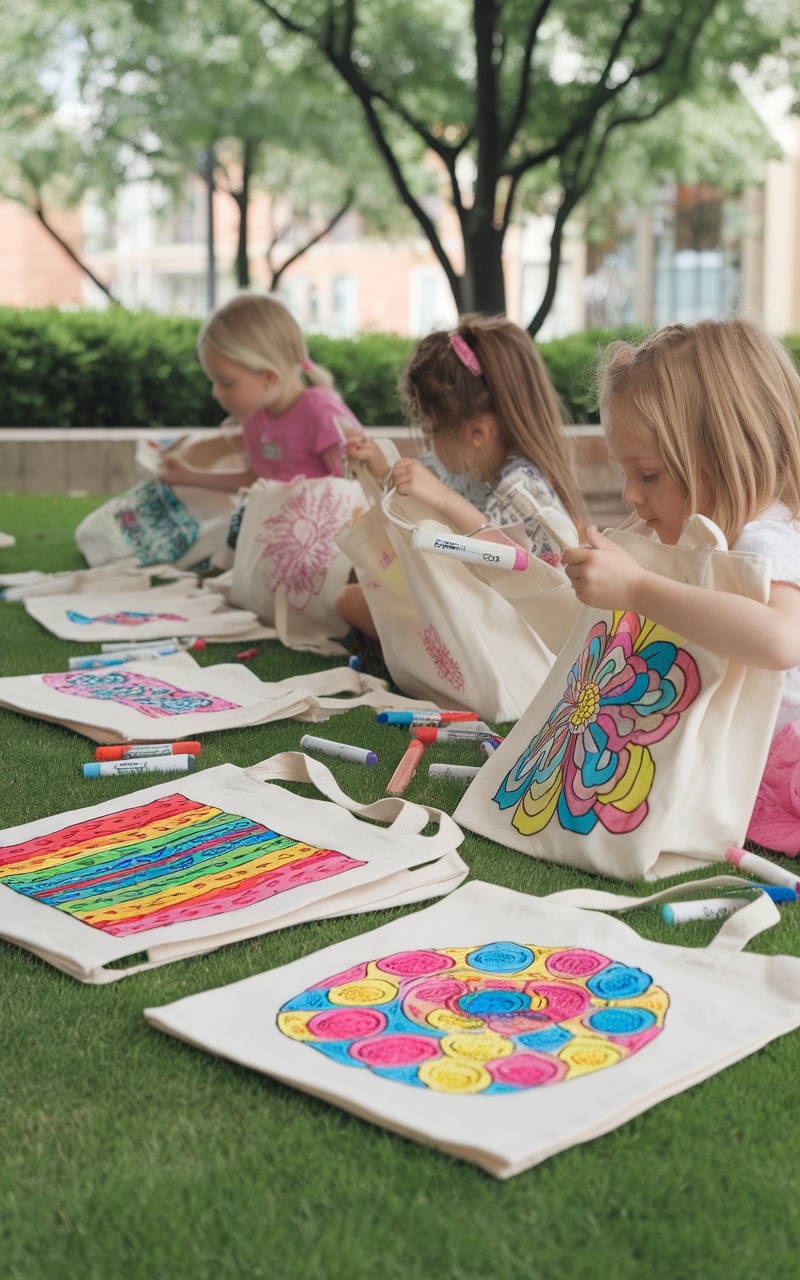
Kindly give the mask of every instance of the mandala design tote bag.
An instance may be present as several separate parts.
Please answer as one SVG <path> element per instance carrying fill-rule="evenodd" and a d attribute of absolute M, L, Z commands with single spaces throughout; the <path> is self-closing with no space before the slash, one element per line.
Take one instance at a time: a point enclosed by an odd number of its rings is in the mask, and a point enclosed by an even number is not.
<path fill-rule="evenodd" d="M 608 613 L 584 607 L 549 677 L 515 727 L 466 792 L 454 816 L 468 828 L 530 855 L 625 879 L 667 874 L 720 857 L 727 846 L 743 842 L 767 754 L 782 687 L 782 674 L 739 666 L 689 643 L 647 619 L 631 613 Z M 693 517 L 677 547 L 666 546 L 634 533 L 609 533 L 647 569 L 677 580 L 766 601 L 769 591 L 769 562 L 758 556 L 727 551 L 720 530 L 702 517 Z"/>
<path fill-rule="evenodd" d="M 112 499 L 85 517 L 75 531 L 76 544 L 91 567 L 134 555 L 142 565 L 173 561 L 181 567 L 189 567 L 206 561 L 224 544 L 231 515 L 238 502 L 236 494 L 191 486 L 167 486 L 157 479 L 157 463 L 166 452 L 178 456 L 183 464 L 201 474 L 211 472 L 241 477 L 243 483 L 250 475 L 240 435 L 221 432 L 185 435 L 166 450 L 150 446 L 151 466 L 142 467 L 147 477 L 127 492 Z"/>
<path fill-rule="evenodd" d="M 365 503 L 358 482 L 331 476 L 312 480 L 301 479 L 289 484 L 260 479 L 250 488 L 236 547 L 229 599 L 232 605 L 253 611 L 264 622 L 275 625 L 279 640 L 292 649 L 341 654 L 343 647 L 335 642 L 349 630 L 335 610 L 336 595 L 348 580 L 352 564 L 336 542 L 336 537 Z"/>
<path fill-rule="evenodd" d="M 551 668 L 555 655 L 547 643 L 570 626 L 559 626 L 559 612 L 568 609 L 570 621 L 575 611 L 563 571 L 533 557 L 526 572 L 478 570 L 462 561 L 418 552 L 410 544 L 414 526 L 436 515 L 426 506 L 390 492 L 385 498 L 364 469 L 359 474 L 374 505 L 337 540 L 352 560 L 375 622 L 385 662 L 396 684 L 408 694 L 431 698 L 442 705 L 467 708 L 494 722 L 517 719 Z M 531 624 L 537 611 L 548 639 Z M 515 598 L 507 600 L 503 586 Z M 524 596 L 526 609 L 517 607 Z"/>
<path fill-rule="evenodd" d="M 347 666 L 266 683 L 240 663 L 201 666 L 188 654 L 183 654 L 91 671 L 66 671 L 0 679 L 0 706 L 66 726 L 102 744 L 168 741 L 289 718 L 318 722 L 361 705 L 380 709 L 405 709 L 418 704 L 386 691 L 384 682 Z"/>
<path fill-rule="evenodd" d="M 364 807 L 344 795 L 325 766 L 299 753 L 282 753 L 246 771 L 228 764 L 97 805 L 0 832 L 0 934 L 83 982 L 108 983 L 133 973 L 302 921 L 414 902 L 446 893 L 461 882 L 468 870 L 456 851 L 463 834 L 446 814 L 392 797 Z M 314 784 L 327 800 L 308 799 L 264 781 L 278 779 Z M 106 966 L 144 951 L 148 959 L 123 969 Z M 419 834 L 430 821 L 438 827 L 432 836 Z"/>
<path fill-rule="evenodd" d="M 266 973 L 144 1012 L 153 1027 L 353 1111 L 361 1117 L 474 1163 L 505 1179 L 575 1144 L 600 1136 L 665 1099 L 698 1083 L 800 1024 L 800 958 L 739 953 L 750 938 L 779 919 L 777 908 L 763 893 L 726 920 L 711 945 L 698 951 L 644 940 L 623 923 L 588 907 L 619 909 L 730 883 L 735 877 L 719 877 L 640 900 L 579 890 L 538 898 L 486 883 L 470 882 L 441 903 Z"/>

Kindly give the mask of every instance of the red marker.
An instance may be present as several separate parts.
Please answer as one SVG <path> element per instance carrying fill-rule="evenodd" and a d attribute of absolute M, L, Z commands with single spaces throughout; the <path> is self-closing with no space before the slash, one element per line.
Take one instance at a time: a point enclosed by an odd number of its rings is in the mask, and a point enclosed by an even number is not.
<path fill-rule="evenodd" d="M 236 654 L 236 658 L 239 660 L 249 660 L 259 655 L 259 648 L 252 648 Z"/>
<path fill-rule="evenodd" d="M 420 759 L 423 754 L 425 743 L 415 738 L 410 743 L 387 786 L 387 792 L 398 794 L 404 791 L 406 787 L 413 777 Z"/>
<path fill-rule="evenodd" d="M 181 741 L 183 742 L 144 744 L 127 744 L 97 747 L 95 753 L 95 761 L 110 761 L 128 758 L 145 758 L 170 755 L 198 755 L 201 751 L 201 745 L 199 741 Z"/>

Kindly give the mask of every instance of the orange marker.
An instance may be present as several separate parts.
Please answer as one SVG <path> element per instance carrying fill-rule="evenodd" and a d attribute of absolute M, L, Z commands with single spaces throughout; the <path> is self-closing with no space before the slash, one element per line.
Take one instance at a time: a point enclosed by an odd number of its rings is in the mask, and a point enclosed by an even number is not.
<path fill-rule="evenodd" d="M 181 741 L 183 742 L 144 744 L 127 744 L 97 747 L 95 753 L 95 761 L 110 761 L 123 759 L 144 758 L 172 755 L 198 755 L 201 751 L 201 745 L 199 741 Z"/>
<path fill-rule="evenodd" d="M 413 777 L 420 759 L 423 754 L 425 743 L 415 737 L 410 743 L 387 786 L 387 792 L 398 794 L 404 791 L 406 787 Z"/>

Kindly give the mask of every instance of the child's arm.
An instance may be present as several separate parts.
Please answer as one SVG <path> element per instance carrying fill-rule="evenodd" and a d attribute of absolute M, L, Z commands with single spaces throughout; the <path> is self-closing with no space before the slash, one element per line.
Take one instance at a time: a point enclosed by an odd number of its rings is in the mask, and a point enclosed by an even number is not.
<path fill-rule="evenodd" d="M 391 469 L 381 448 L 374 440 L 365 433 L 353 427 L 344 427 L 345 442 L 344 451 L 347 457 L 359 460 L 365 463 L 370 473 L 379 481 L 383 481 Z"/>
<path fill-rule="evenodd" d="M 236 493 L 239 488 L 251 485 L 257 477 L 251 468 L 234 473 L 228 472 L 200 471 L 186 467 L 176 456 L 168 454 L 161 459 L 158 476 L 161 481 L 170 486 L 181 485 L 208 489 L 225 492 Z"/>
<path fill-rule="evenodd" d="M 800 663 L 800 589 L 783 582 L 774 582 L 767 605 L 735 594 L 680 583 L 644 569 L 626 552 L 591 525 L 587 533 L 588 544 L 566 550 L 561 558 L 580 602 L 603 610 L 628 610 L 646 616 L 681 636 L 739 664 L 775 670 L 787 670 Z"/>
<path fill-rule="evenodd" d="M 487 523 L 485 515 L 465 498 L 451 489 L 417 459 L 401 458 L 395 462 L 392 471 L 392 483 L 399 494 L 412 497 L 430 507 L 443 517 L 458 533 L 469 534 Z M 480 533 L 484 539 L 510 545 L 517 545 L 498 528 L 490 526 Z"/>

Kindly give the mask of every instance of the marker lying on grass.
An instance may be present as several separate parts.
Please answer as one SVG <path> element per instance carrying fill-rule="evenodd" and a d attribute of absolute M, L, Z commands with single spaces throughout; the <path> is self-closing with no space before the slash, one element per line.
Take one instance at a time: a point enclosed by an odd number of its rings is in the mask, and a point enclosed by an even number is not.
<path fill-rule="evenodd" d="M 420 551 L 448 556 L 486 567 L 508 570 L 526 570 L 530 556 L 521 547 L 417 526 L 413 531 L 411 539 L 412 547 Z"/>
<path fill-rule="evenodd" d="M 110 761 L 122 759 L 148 758 L 175 755 L 198 755 L 201 751 L 201 745 L 199 741 L 184 741 L 171 743 L 155 743 L 127 744 L 96 747 L 95 757 L 96 761 Z"/>
<path fill-rule="evenodd" d="M 142 647 L 134 652 L 125 652 L 107 653 L 70 657 L 68 661 L 69 670 L 93 670 L 118 665 L 123 665 L 136 659 L 140 660 L 170 656 L 178 652 L 177 647 L 171 643 L 161 646 Z"/>
<path fill-rule="evenodd" d="M 204 651 L 207 646 L 205 640 L 199 637 L 188 637 L 180 639 L 174 637 L 157 642 L 109 642 L 101 643 L 101 653 L 143 653 L 154 648 L 162 650 L 169 645 L 173 646 L 172 652 L 183 651 Z"/>
<path fill-rule="evenodd" d="M 462 711 L 441 711 L 420 709 L 408 711 L 389 711 L 377 713 L 376 719 L 378 723 L 402 725 L 430 725 L 435 726 L 461 722 L 471 722 L 478 721 L 478 713 Z"/>
<path fill-rule="evenodd" d="M 100 762 L 93 762 L 82 765 L 84 779 L 154 772 L 169 773 L 181 773 L 193 770 L 196 762 L 194 755 L 177 755 L 134 759 L 124 759 Z"/>
<path fill-rule="evenodd" d="M 441 728 L 433 726 L 411 726 L 411 735 L 425 743 L 449 743 L 467 741 L 475 741 L 480 742 L 490 737 L 496 737 L 488 726 L 482 722 L 468 722 L 461 724 L 456 724 Z"/>
<path fill-rule="evenodd" d="M 710 920 L 730 915 L 753 899 L 752 889 L 758 889 L 766 893 L 775 902 L 793 902 L 797 900 L 797 894 L 787 886 L 747 885 L 742 888 L 748 890 L 746 894 L 735 890 L 724 896 L 691 901 L 676 902 L 671 904 L 664 904 L 661 909 L 662 919 L 669 924 L 677 924 L 697 920 Z"/>
<path fill-rule="evenodd" d="M 404 790 L 413 777 L 424 750 L 424 742 L 414 738 L 409 744 L 386 788 L 387 792 L 398 794 Z"/>
<path fill-rule="evenodd" d="M 786 885 L 800 892 L 800 877 L 796 872 L 787 870 L 760 856 L 737 847 L 733 846 L 727 849 L 725 853 L 725 859 L 747 874 L 756 876 L 770 884 L 779 885 Z"/>
<path fill-rule="evenodd" d="M 312 751 L 338 758 L 371 766 L 377 765 L 378 759 L 377 755 L 374 751 L 305 734 L 301 737 L 300 744 L 301 749 Z"/>
<path fill-rule="evenodd" d="M 447 777 L 460 780 L 466 783 L 472 780 L 480 771 L 480 766 L 468 766 L 443 763 L 431 763 L 428 770 L 429 777 Z"/>

